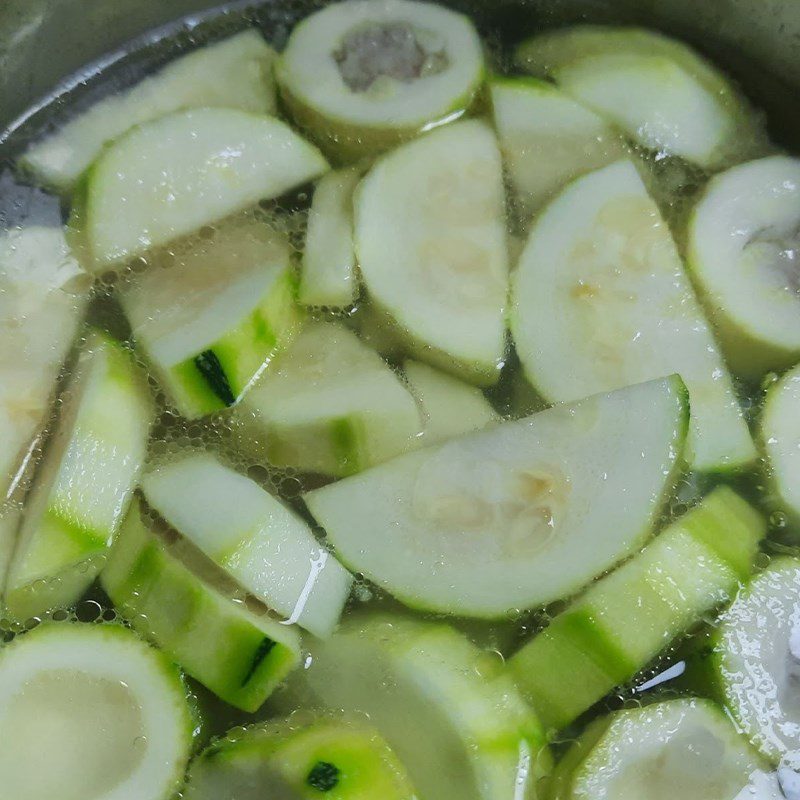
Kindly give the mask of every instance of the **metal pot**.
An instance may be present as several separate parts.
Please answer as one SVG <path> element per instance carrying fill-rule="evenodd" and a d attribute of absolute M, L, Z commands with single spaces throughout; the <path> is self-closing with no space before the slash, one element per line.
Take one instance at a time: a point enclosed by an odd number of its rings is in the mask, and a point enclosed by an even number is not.
<path fill-rule="evenodd" d="M 686 39 L 717 60 L 736 77 L 753 100 L 769 113 L 773 136 L 782 143 L 796 142 L 800 133 L 800 3 L 789 0 L 532 0 L 448 0 L 448 4 L 473 13 L 485 32 L 511 42 L 543 28 L 579 21 L 636 23 L 658 28 Z M 211 0 L 1 0 L 0 5 L 0 131 L 6 129 L 0 156 L 10 156 L 8 128 L 17 128 L 46 97 L 80 83 L 87 102 L 93 97 L 91 76 L 103 67 L 122 60 L 122 55 L 133 48 L 143 54 L 135 62 L 139 70 L 167 59 L 175 47 L 189 46 L 196 37 L 204 38 L 217 25 L 208 21 L 220 4 Z M 241 26 L 243 14 L 264 26 L 269 38 L 280 44 L 292 22 L 320 2 L 316 0 L 241 0 L 225 6 L 224 25 Z M 159 47 L 158 42 L 177 27 L 183 32 L 176 43 Z M 118 81 L 130 82 L 130 66 L 120 69 Z M 34 118 L 26 127 L 28 137 L 38 126 Z"/>

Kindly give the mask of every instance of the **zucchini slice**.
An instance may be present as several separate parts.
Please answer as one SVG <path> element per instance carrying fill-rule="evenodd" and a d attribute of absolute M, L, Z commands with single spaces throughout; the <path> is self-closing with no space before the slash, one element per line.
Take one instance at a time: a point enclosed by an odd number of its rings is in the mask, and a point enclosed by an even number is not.
<path fill-rule="evenodd" d="M 193 745 L 196 722 L 179 670 L 163 655 L 143 642 L 131 630 L 115 624 L 44 623 L 0 650 L 0 768 L 5 796 L 19 800 L 35 800 L 50 797 L 66 800 L 170 800 L 180 786 Z"/>
<path fill-rule="evenodd" d="M 754 744 L 773 764 L 778 765 L 782 758 L 800 748 L 800 709 L 796 697 L 796 687 L 800 658 L 800 560 L 788 556 L 776 559 L 745 588 L 722 616 L 717 629 L 711 657 L 717 689 L 737 723 Z"/>
<path fill-rule="evenodd" d="M 367 716 L 404 764 L 420 800 L 495 800 L 499 798 L 536 797 L 538 784 L 553 764 L 541 726 L 503 671 L 498 657 L 480 649 L 450 627 L 440 623 L 427 623 L 394 616 L 350 615 L 331 639 L 311 645 L 312 668 L 294 674 L 288 691 L 305 694 L 313 707 Z"/>
<path fill-rule="evenodd" d="M 755 380 L 768 371 L 793 366 L 800 358 L 800 268 L 797 263 L 800 240 L 800 159 L 783 156 L 772 156 L 736 166 L 713 179 L 693 211 L 688 228 L 688 265 L 708 306 L 710 317 L 716 326 L 729 363 L 734 371 Z"/>
<path fill-rule="evenodd" d="M 391 316 L 412 346 L 418 358 L 484 386 L 496 382 L 505 351 L 505 314 L 508 286 L 508 264 L 501 158 L 495 136 L 485 122 L 472 120 L 446 126 L 401 147 L 379 160 L 362 182 L 356 194 L 355 211 L 356 246 L 361 273 L 372 302 Z"/>
<path fill-rule="evenodd" d="M 495 78 L 489 83 L 494 122 L 518 218 L 523 227 L 550 198 L 576 177 L 615 161 L 629 154 L 630 149 L 616 130 L 601 117 L 577 102 L 550 82 L 531 78 Z"/>
<path fill-rule="evenodd" d="M 218 591 L 189 569 L 148 524 L 140 500 L 136 499 L 130 508 L 101 576 L 101 584 L 117 608 L 141 634 L 150 639 L 189 674 L 229 704 L 248 712 L 255 712 L 300 660 L 300 641 L 297 629 L 253 612 Z"/>
<path fill-rule="evenodd" d="M 296 123 L 311 133 L 324 149 L 343 161 L 382 151 L 421 132 L 460 117 L 471 104 L 483 81 L 484 67 L 482 44 L 472 24 L 466 17 L 438 5 L 407 0 L 347 0 L 319 10 L 295 27 L 275 68 L 280 91 Z"/>
<path fill-rule="evenodd" d="M 740 582 L 748 578 L 759 540 L 764 536 L 766 524 L 759 514 L 728 487 L 718 488 L 690 512 L 672 524 L 637 556 L 592 586 L 518 652 L 510 662 L 519 686 L 535 707 L 545 725 L 559 730 L 564 727 L 616 687 L 625 683 L 707 613 L 730 599 Z"/>
<path fill-rule="evenodd" d="M 663 800 L 678 797 L 688 800 L 734 800 L 757 797 L 751 791 L 751 776 L 757 776 L 764 766 L 757 753 L 752 750 L 719 708 L 706 699 L 682 698 L 618 712 L 591 725 L 559 765 L 554 776 L 552 800 Z"/>
<path fill-rule="evenodd" d="M 77 370 L 62 399 L 61 414 L 28 497 L 17 544 L 9 571 L 5 595 L 6 608 L 13 617 L 23 621 L 48 610 L 73 604 L 95 579 L 121 524 L 145 458 L 149 429 L 155 412 L 145 377 L 121 345 L 96 330 L 89 338 L 79 360 Z"/>
<path fill-rule="evenodd" d="M 334 800 L 417 800 L 404 769 L 393 752 L 376 731 L 362 722 L 323 717 L 300 727 L 291 720 L 263 723 L 235 731 L 211 744 L 193 763 L 184 794 L 185 800 L 263 800 L 265 786 L 276 800 L 317 800 L 323 796 Z"/>
<path fill-rule="evenodd" d="M 299 291 L 299 300 L 303 305 L 333 308 L 345 308 L 353 305 L 356 299 L 358 286 L 357 280 L 353 224 L 353 194 L 362 174 L 360 170 L 352 168 L 328 173 L 319 182 L 315 190 L 309 215 L 303 260 L 302 276 Z"/>
<path fill-rule="evenodd" d="M 336 476 L 353 474 L 411 449 L 420 435 L 422 424 L 419 408 L 401 380 L 384 361 L 353 333 L 337 323 L 313 322 L 305 327 L 287 351 L 242 400 L 239 417 L 242 423 L 240 439 L 242 447 L 264 455 L 272 465 Z"/>
<path fill-rule="evenodd" d="M 559 407 L 399 457 L 383 465 L 306 494 L 303 498 L 316 521 L 323 526 L 341 559 L 411 607 L 460 615 L 501 619 L 516 609 L 528 609 L 570 594 L 644 544 L 673 481 L 686 433 L 688 407 L 684 384 L 675 376 Z"/>
<path fill-rule="evenodd" d="M 765 453 L 769 463 L 770 477 L 782 511 L 788 512 L 794 524 L 800 523 L 800 366 L 787 373 L 769 389 L 764 403 L 761 421 L 761 436 Z"/>
<path fill-rule="evenodd" d="M 62 228 L 33 227 L 16 229 L 0 234 L 0 442 L 0 499 L 4 498 L 26 462 L 31 444 L 46 422 L 62 365 L 74 342 L 79 324 L 85 312 L 89 291 L 89 279 L 80 269 L 68 246 Z"/>
<path fill-rule="evenodd" d="M 756 452 L 728 374 L 710 328 L 695 297 L 667 225 L 631 161 L 623 160 L 575 180 L 538 217 L 514 275 L 512 329 L 519 356 L 529 381 L 549 401 L 571 401 L 587 395 L 678 372 L 690 392 L 692 418 L 689 448 L 691 464 L 700 471 L 734 469 L 755 460 Z"/>
<path fill-rule="evenodd" d="M 685 44 L 654 32 L 635 28 L 619 28 L 587 25 L 554 31 L 525 42 L 517 48 L 516 62 L 525 71 L 550 77 L 566 92 L 616 125 L 641 146 L 658 154 L 678 156 L 703 168 L 714 169 L 752 156 L 765 148 L 765 138 L 758 117 L 740 94 L 716 68 Z"/>
<path fill-rule="evenodd" d="M 476 387 L 463 382 L 426 364 L 408 359 L 403 364 L 403 370 L 407 381 L 422 410 L 423 422 L 422 432 L 418 439 L 419 444 L 425 446 L 442 442 L 448 439 L 485 428 L 501 420 L 481 391 Z"/>
<path fill-rule="evenodd" d="M 324 173 L 329 167 L 319 151 L 276 118 L 232 109 L 208 108 L 177 112 L 135 128 L 106 148 L 88 172 L 74 208 L 74 226 L 78 232 L 92 268 L 101 271 L 204 228 L 265 198 L 273 198 Z"/>
<path fill-rule="evenodd" d="M 20 165 L 40 182 L 61 192 L 69 191 L 105 146 L 133 127 L 178 110 L 201 107 L 235 108 L 259 114 L 275 113 L 275 89 L 272 74 L 274 52 L 257 31 L 248 30 L 216 43 L 204 46 L 171 62 L 155 74 L 127 90 L 102 100 L 29 148 L 22 158 Z"/>
<path fill-rule="evenodd" d="M 198 237 L 177 250 L 159 254 L 139 279 L 121 292 L 120 299 L 132 329 L 134 340 L 154 367 L 172 402 L 185 417 L 193 418 L 212 413 L 238 401 L 276 354 L 286 347 L 301 326 L 302 314 L 294 304 L 295 279 L 291 263 L 291 248 L 285 236 L 248 214 L 228 220 L 206 237 Z"/>
<path fill-rule="evenodd" d="M 147 503 L 174 528 L 224 569 L 245 589 L 283 616 L 319 636 L 328 636 L 337 623 L 350 589 L 351 577 L 329 552 L 317 542 L 307 524 L 280 501 L 248 478 L 230 469 L 207 453 L 185 455 L 145 475 L 142 484 Z"/>

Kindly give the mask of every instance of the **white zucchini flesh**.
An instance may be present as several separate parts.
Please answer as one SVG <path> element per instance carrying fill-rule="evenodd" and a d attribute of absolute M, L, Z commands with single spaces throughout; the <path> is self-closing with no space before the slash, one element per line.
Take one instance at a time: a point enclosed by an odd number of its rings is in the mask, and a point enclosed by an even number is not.
<path fill-rule="evenodd" d="M 473 431 L 482 429 L 500 421 L 500 417 L 480 390 L 426 364 L 408 359 L 403 364 L 403 371 L 412 393 L 416 398 L 422 410 L 423 422 L 422 433 L 417 439 L 418 445 L 425 446 L 438 443 Z"/>
<path fill-rule="evenodd" d="M 800 559 L 782 557 L 775 560 L 746 587 L 720 619 L 711 656 L 718 690 L 738 724 L 756 747 L 776 766 L 785 756 L 800 748 L 800 704 L 796 690 L 797 677 L 800 672 Z"/>
<path fill-rule="evenodd" d="M 32 441 L 45 424 L 55 393 L 56 383 L 64 361 L 73 343 L 87 304 L 90 282 L 71 253 L 62 229 L 35 226 L 8 231 L 0 235 L 0 442 L 0 498 L 5 497 L 23 467 Z"/>
<path fill-rule="evenodd" d="M 769 388 L 764 404 L 761 420 L 761 438 L 768 461 L 771 481 L 783 510 L 788 511 L 795 523 L 800 519 L 800 366 L 786 373 L 775 385 Z"/>
<path fill-rule="evenodd" d="M 61 413 L 35 477 L 34 487 L 28 495 L 17 542 L 9 570 L 4 602 L 10 614 L 21 620 L 74 603 L 98 574 L 123 518 L 143 464 L 154 410 L 146 380 L 123 347 L 97 331 L 89 336 L 74 375 L 63 396 Z"/>
<path fill-rule="evenodd" d="M 196 567 L 197 558 L 191 559 L 153 530 L 146 517 L 140 499 L 136 497 L 127 515 L 100 577 L 102 586 L 118 610 L 138 632 L 152 641 L 189 674 L 230 705 L 251 713 L 257 711 L 272 692 L 300 661 L 300 637 L 296 627 L 284 625 L 269 617 L 265 609 L 260 613 L 235 600 L 237 587 L 218 579 L 213 586 L 188 565 L 191 560 Z"/>
<path fill-rule="evenodd" d="M 734 800 L 742 789 L 749 786 L 752 777 L 765 767 L 758 755 L 739 734 L 723 711 L 707 700 L 683 698 L 618 712 L 590 727 L 583 736 L 597 739 L 573 770 L 567 781 L 563 780 L 557 800 L 671 800 L 676 797 L 692 800 Z"/>
<path fill-rule="evenodd" d="M 298 300 L 304 305 L 340 308 L 351 306 L 355 302 L 358 286 L 357 280 L 353 222 L 353 193 L 361 177 L 361 169 L 352 168 L 331 172 L 322 177 L 315 190 L 309 215 Z"/>
<path fill-rule="evenodd" d="M 291 260 L 291 248 L 284 234 L 248 214 L 226 220 L 211 233 L 153 258 L 147 271 L 119 293 L 136 344 L 153 365 L 170 400 L 185 417 L 194 418 L 222 409 L 240 399 L 275 356 L 286 347 L 299 329 L 303 318 L 294 301 L 295 280 Z"/>
<path fill-rule="evenodd" d="M 0 650 L 0 763 L 4 795 L 15 800 L 37 800 L 48 797 L 77 800 L 170 800 L 179 787 L 193 746 L 195 720 L 180 673 L 170 661 L 123 626 L 70 623 L 46 623 Z"/>
<path fill-rule="evenodd" d="M 543 730 L 498 662 L 447 625 L 414 621 L 402 617 L 352 615 L 330 640 L 310 645 L 313 667 L 293 676 L 299 683 L 288 690 L 305 693 L 313 707 L 367 716 L 405 766 L 420 800 L 494 800 L 498 798 L 535 797 L 537 784 L 549 771 L 552 761 Z"/>
<path fill-rule="evenodd" d="M 177 112 L 134 128 L 106 149 L 90 169 L 75 208 L 75 224 L 97 272 L 185 236 L 262 200 L 275 197 L 326 172 L 329 166 L 318 150 L 276 118 L 233 109 L 208 108 Z"/>
<path fill-rule="evenodd" d="M 350 0 L 325 7 L 296 26 L 275 68 L 279 87 L 296 122 L 313 134 L 323 147 L 346 159 L 381 151 L 403 139 L 463 115 L 481 86 L 484 73 L 483 47 L 472 23 L 465 17 L 436 4 L 403 0 Z"/>
<path fill-rule="evenodd" d="M 285 505 L 248 478 L 228 468 L 210 454 L 188 454 L 145 475 L 141 484 L 147 501 L 170 525 L 226 570 L 239 584 L 292 623 L 296 623 L 319 636 L 328 636 L 336 625 L 349 592 L 352 577 L 315 538 L 307 524 Z"/>
<path fill-rule="evenodd" d="M 310 322 L 300 333 L 292 345 L 243 399 L 238 416 L 242 423 L 241 446 L 265 457 L 272 465 L 334 476 L 353 474 L 412 449 L 420 437 L 423 422 L 416 402 L 399 377 L 384 361 L 353 333 L 337 323 Z"/>
<path fill-rule="evenodd" d="M 512 321 L 511 326 L 517 350 L 528 380 L 550 401 L 567 401 L 676 372 L 680 374 L 690 393 L 692 419 L 688 457 L 696 470 L 733 469 L 755 460 L 756 452 L 730 378 L 710 328 L 695 297 L 667 225 L 631 161 L 622 160 L 575 180 L 538 216 L 514 276 Z"/>
<path fill-rule="evenodd" d="M 216 43 L 206 45 L 171 62 L 155 74 L 127 90 L 100 101 L 28 149 L 21 161 L 22 168 L 44 184 L 63 192 L 69 191 L 105 146 L 133 127 L 181 109 L 197 107 L 223 107 L 263 114 L 275 113 L 275 89 L 272 74 L 274 52 L 257 31 L 248 30 Z"/>
<path fill-rule="evenodd" d="M 412 607 L 466 616 L 502 618 L 516 609 L 529 609 L 569 595 L 639 547 L 646 539 L 672 481 L 685 438 L 688 409 L 684 386 L 675 376 L 593 397 L 570 406 L 561 406 L 393 459 L 388 463 L 303 495 L 310 512 L 326 531 L 339 557 L 354 571 L 360 572 Z"/>
<path fill-rule="evenodd" d="M 355 202 L 356 247 L 361 274 L 372 301 L 392 317 L 400 331 L 414 344 L 416 357 L 483 385 L 496 382 L 505 350 L 505 314 L 508 286 L 508 263 L 501 159 L 495 135 L 483 121 L 470 120 L 443 127 L 399 148 L 378 161 L 359 186 Z"/>
<path fill-rule="evenodd" d="M 622 158 L 629 153 L 629 148 L 620 135 L 606 120 L 574 100 L 551 83 L 533 78 L 497 78 L 489 82 L 494 123 L 520 221 L 524 224 L 557 192 L 576 177 Z"/>
<path fill-rule="evenodd" d="M 265 786 L 269 787 L 270 797 L 279 800 L 330 796 L 338 800 L 416 800 L 416 795 L 399 760 L 375 730 L 362 722 L 330 715 L 300 726 L 292 719 L 262 723 L 234 731 L 214 742 L 193 762 L 183 796 L 187 800 L 263 800 Z"/>
<path fill-rule="evenodd" d="M 708 169 L 716 169 L 729 162 L 750 157 L 765 146 L 757 117 L 725 76 L 688 46 L 660 34 L 636 28 L 619 28 L 587 25 L 555 31 L 525 42 L 517 50 L 516 61 L 524 70 L 553 78 L 562 89 L 622 129 L 640 145 L 663 155 L 674 155 Z"/>
<path fill-rule="evenodd" d="M 712 179 L 693 212 L 688 227 L 688 265 L 708 305 L 710 317 L 716 325 L 729 362 L 734 370 L 748 377 L 757 379 L 769 370 L 787 368 L 800 360 L 800 267 L 797 262 L 800 245 L 800 159 L 783 156 L 772 156 L 739 165 Z"/>

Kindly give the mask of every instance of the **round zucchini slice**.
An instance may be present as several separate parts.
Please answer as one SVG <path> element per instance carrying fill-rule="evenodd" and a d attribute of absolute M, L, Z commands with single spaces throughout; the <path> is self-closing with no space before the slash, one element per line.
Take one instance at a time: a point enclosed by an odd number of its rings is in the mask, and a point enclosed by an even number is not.
<path fill-rule="evenodd" d="M 742 790 L 750 788 L 752 780 L 764 766 L 757 754 L 738 733 L 722 711 L 708 700 L 683 698 L 619 712 L 592 724 L 559 764 L 552 783 L 552 800 L 667 800 L 678 797 L 688 800 L 736 800 Z M 755 797 L 745 792 L 742 797 Z"/>
<path fill-rule="evenodd" d="M 193 745 L 196 723 L 180 673 L 168 659 L 121 625 L 46 623 L 0 650 L 0 766 L 3 796 L 17 800 L 38 800 L 49 797 L 71 800 L 169 800 L 180 786 Z"/>
<path fill-rule="evenodd" d="M 688 229 L 688 263 L 718 330 L 728 360 L 733 370 L 749 378 L 758 378 L 769 370 L 787 368 L 800 360 L 800 265 L 797 258 L 800 245 L 800 159 L 783 156 L 772 156 L 736 166 L 713 179 L 693 212 Z"/>
<path fill-rule="evenodd" d="M 296 122 L 309 131 L 325 150 L 343 160 L 379 152 L 422 131 L 460 117 L 470 105 L 483 80 L 484 64 L 481 42 L 470 20 L 438 5 L 407 0 L 347 0 L 319 10 L 295 28 L 275 70 L 282 94 Z"/>
<path fill-rule="evenodd" d="M 800 668 L 800 559 L 783 557 L 775 560 L 746 587 L 723 615 L 717 633 L 712 660 L 718 690 L 737 722 L 753 743 L 776 766 L 784 756 L 800 748 L 800 703 L 796 689 Z"/>

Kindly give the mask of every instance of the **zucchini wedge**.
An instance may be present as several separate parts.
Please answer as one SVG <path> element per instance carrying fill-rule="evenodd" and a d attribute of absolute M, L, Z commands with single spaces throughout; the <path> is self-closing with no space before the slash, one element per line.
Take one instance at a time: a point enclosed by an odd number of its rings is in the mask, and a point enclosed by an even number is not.
<path fill-rule="evenodd" d="M 21 159 L 22 170 L 33 175 L 37 181 L 60 192 L 69 192 L 105 146 L 133 127 L 181 109 L 208 107 L 234 108 L 258 114 L 269 114 L 275 112 L 275 90 L 272 69 L 275 53 L 256 30 L 248 30 L 218 42 L 206 45 L 171 62 L 156 73 L 124 91 L 100 101 L 28 149 Z"/>
<path fill-rule="evenodd" d="M 756 451 L 725 364 L 687 276 L 668 227 L 631 160 L 622 160 L 577 179 L 552 201 L 537 218 L 514 275 L 511 325 L 517 351 L 529 382 L 550 402 L 569 402 L 596 392 L 603 392 L 677 372 L 687 384 L 691 403 L 690 464 L 699 471 L 733 470 L 755 461 Z"/>
<path fill-rule="evenodd" d="M 679 468 L 688 415 L 686 391 L 679 378 L 672 377 L 593 397 L 570 406 L 559 406 L 515 422 L 508 422 L 405 455 L 367 471 L 305 494 L 305 502 L 343 562 L 413 608 L 489 619 L 506 617 L 515 610 L 532 608 L 569 595 L 640 547 L 649 535 Z"/>
<path fill-rule="evenodd" d="M 34 485 L 26 500 L 26 506 L 6 584 L 5 603 L 8 612 L 20 622 L 55 608 L 73 605 L 86 590 L 100 570 L 122 522 L 144 462 L 154 410 L 147 381 L 127 350 L 104 334 L 94 330 L 89 337 L 79 359 L 77 369 L 61 400 L 61 413 L 34 478 Z"/>
<path fill-rule="evenodd" d="M 72 224 L 85 251 L 86 264 L 99 273 L 215 223 L 264 199 L 273 198 L 322 175 L 329 167 L 319 151 L 276 118 L 233 109 L 206 108 L 177 112 L 134 128 L 107 148 L 87 172 L 74 203 Z"/>
<path fill-rule="evenodd" d="M 551 32 L 522 43 L 516 50 L 516 64 L 529 73 L 554 79 L 560 88 L 619 127 L 639 145 L 661 156 L 676 156 L 710 171 L 754 156 L 766 150 L 766 138 L 759 118 L 738 90 L 713 65 L 680 41 L 644 29 L 585 25 Z"/>
<path fill-rule="evenodd" d="M 136 345 L 150 362 L 170 401 L 188 419 L 200 417 L 236 404 L 276 355 L 287 347 L 302 325 L 303 313 L 296 307 L 294 298 L 296 282 L 291 261 L 291 248 L 285 236 L 269 225 L 247 214 L 226 220 L 207 237 L 196 237 L 174 252 L 168 250 L 154 257 L 148 270 L 120 292 L 120 301 L 130 324 Z"/>
<path fill-rule="evenodd" d="M 443 127 L 399 148 L 379 160 L 360 184 L 355 201 L 355 230 L 358 261 L 366 290 L 377 309 L 386 312 L 417 358 L 482 386 L 496 383 L 505 352 L 505 315 L 508 287 L 508 262 L 501 158 L 494 132 L 482 121 L 471 120 Z"/>

